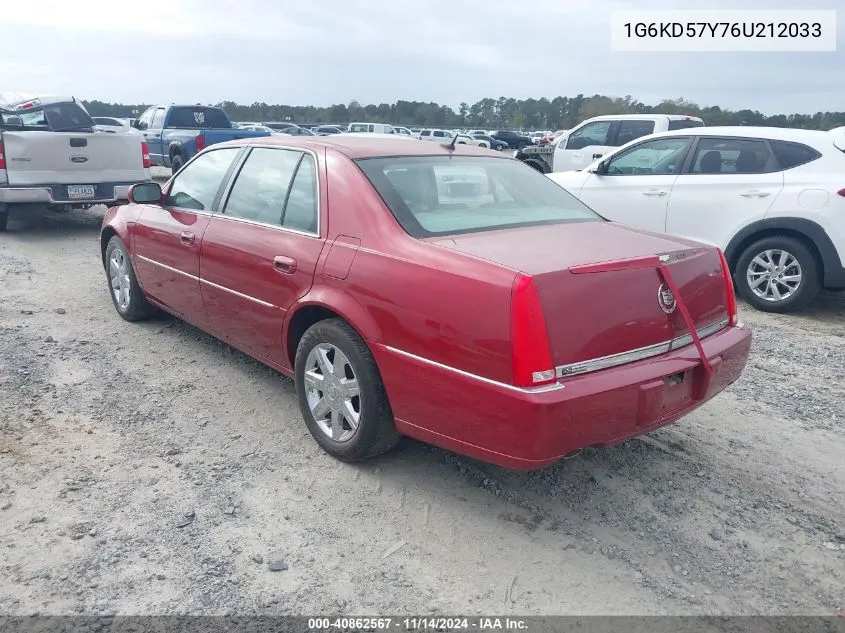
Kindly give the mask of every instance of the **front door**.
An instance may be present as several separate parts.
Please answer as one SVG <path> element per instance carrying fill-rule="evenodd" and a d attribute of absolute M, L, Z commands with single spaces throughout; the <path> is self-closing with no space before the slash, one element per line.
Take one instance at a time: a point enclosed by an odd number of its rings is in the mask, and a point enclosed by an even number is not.
<path fill-rule="evenodd" d="M 666 214 L 671 192 L 689 149 L 690 137 L 670 137 L 644 141 L 620 152 L 608 159 L 606 173 L 590 175 L 584 183 L 579 195 L 580 199 L 600 214 L 613 221 L 657 232 L 664 232 L 666 228 Z"/>
<path fill-rule="evenodd" d="M 312 285 L 317 262 L 324 244 L 320 234 L 317 164 L 312 154 L 290 149 L 258 147 L 250 151 L 238 173 L 220 213 L 213 217 L 203 239 L 200 268 L 202 295 L 213 330 L 224 339 L 256 356 L 286 365 L 282 333 L 286 312 L 294 302 L 308 292 Z"/>
<path fill-rule="evenodd" d="M 135 226 L 131 231 L 136 272 L 139 282 L 147 294 L 170 310 L 199 325 L 203 322 L 203 307 L 199 284 L 199 257 L 202 238 L 207 228 L 226 174 L 242 148 L 227 148 L 212 151 L 196 158 L 171 182 L 162 205 L 144 205 Z"/>

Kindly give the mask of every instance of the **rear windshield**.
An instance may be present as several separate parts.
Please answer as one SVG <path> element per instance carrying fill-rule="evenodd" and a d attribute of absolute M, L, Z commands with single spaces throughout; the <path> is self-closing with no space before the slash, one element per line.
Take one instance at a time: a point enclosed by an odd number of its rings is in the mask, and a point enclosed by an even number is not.
<path fill-rule="evenodd" d="M 701 120 L 689 119 L 684 119 L 680 120 L 669 120 L 668 131 L 699 127 L 703 127 L 705 123 Z"/>
<path fill-rule="evenodd" d="M 41 109 L 21 110 L 14 113 L 7 111 L 3 114 L 3 123 L 8 126 L 22 126 L 22 129 L 61 131 L 78 131 L 91 130 L 95 124 L 84 108 L 73 102 L 64 102 L 45 105 Z"/>
<path fill-rule="evenodd" d="M 175 107 L 171 109 L 169 119 L 167 125 L 170 128 L 185 129 L 222 129 L 231 128 L 232 125 L 226 114 L 218 108 L 192 107 Z"/>
<path fill-rule="evenodd" d="M 413 237 L 421 238 L 527 226 L 604 220 L 564 189 L 534 169 L 516 161 L 497 158 L 462 156 L 365 158 L 356 161 L 402 227 Z"/>

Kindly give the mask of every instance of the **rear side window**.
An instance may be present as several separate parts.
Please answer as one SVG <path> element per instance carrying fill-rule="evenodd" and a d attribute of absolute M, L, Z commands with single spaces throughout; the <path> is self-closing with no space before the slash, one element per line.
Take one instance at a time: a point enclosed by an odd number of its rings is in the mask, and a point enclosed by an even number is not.
<path fill-rule="evenodd" d="M 822 155 L 812 148 L 799 143 L 772 140 L 770 143 L 779 166 L 781 170 L 789 169 L 815 160 Z"/>
<path fill-rule="evenodd" d="M 282 222 L 284 227 L 309 233 L 317 233 L 317 179 L 315 161 L 311 155 L 305 154 L 300 163 L 290 189 L 284 211 Z"/>
<path fill-rule="evenodd" d="M 217 108 L 191 107 L 175 107 L 171 109 L 167 127 L 182 129 L 210 129 L 231 128 L 231 123 L 225 113 L 221 110 Z"/>
<path fill-rule="evenodd" d="M 701 137 L 693 157 L 690 173 L 697 174 L 742 174 L 765 173 L 777 171 L 778 167 L 767 145 L 763 140 L 755 139 L 741 139 L 710 137 Z"/>
<path fill-rule="evenodd" d="M 356 161 L 403 228 L 411 235 L 418 238 L 493 230 L 513 227 L 554 224 L 578 221 L 601 221 L 600 217 L 564 189 L 535 170 L 516 161 L 483 157 L 415 156 L 366 159 Z"/>
<path fill-rule="evenodd" d="M 621 120 L 617 135 L 616 146 L 621 146 L 636 139 L 653 133 L 655 124 L 653 121 L 637 120 Z"/>
<path fill-rule="evenodd" d="M 705 123 L 701 120 L 689 119 L 683 119 L 679 120 L 669 120 L 668 131 L 699 127 L 703 127 Z"/>

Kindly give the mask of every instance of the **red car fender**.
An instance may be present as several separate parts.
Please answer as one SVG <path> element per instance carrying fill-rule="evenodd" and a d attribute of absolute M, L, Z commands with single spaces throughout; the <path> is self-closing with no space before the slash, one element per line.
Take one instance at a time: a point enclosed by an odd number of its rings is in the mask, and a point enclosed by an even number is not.
<path fill-rule="evenodd" d="M 119 236 L 126 246 L 130 253 L 134 262 L 134 255 L 130 241 L 130 236 L 129 225 L 137 220 L 141 212 L 141 205 L 119 205 L 108 208 L 104 215 L 100 233 L 101 251 L 104 267 L 105 265 L 105 254 L 106 246 L 113 235 Z"/>
<path fill-rule="evenodd" d="M 282 334 L 284 342 L 289 340 L 290 326 L 297 313 L 308 307 L 321 307 L 336 313 L 343 319 L 366 341 L 381 342 L 382 338 L 382 330 L 370 313 L 356 300 L 343 290 L 326 285 L 315 283 L 309 292 L 293 304 L 287 312 Z M 292 358 L 295 354 L 295 350 L 288 350 Z"/>

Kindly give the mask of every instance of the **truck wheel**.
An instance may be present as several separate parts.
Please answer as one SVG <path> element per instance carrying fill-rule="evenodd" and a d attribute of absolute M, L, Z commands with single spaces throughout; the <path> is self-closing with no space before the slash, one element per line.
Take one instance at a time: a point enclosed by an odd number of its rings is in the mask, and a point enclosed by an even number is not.
<path fill-rule="evenodd" d="M 7 227 L 9 215 L 9 207 L 4 203 L 0 203 L 0 232 L 3 232 L 7 230 Z"/>
<path fill-rule="evenodd" d="M 529 144 L 524 141 L 520 141 L 517 145 L 517 149 L 520 150 L 524 149 Z"/>
<path fill-rule="evenodd" d="M 785 236 L 770 236 L 762 239 L 752 244 L 742 253 L 737 262 L 734 278 L 738 292 L 746 301 L 759 310 L 767 312 L 782 313 L 794 311 L 806 306 L 817 294 L 821 285 L 818 265 L 812 253 L 805 244 L 791 237 Z"/>
<path fill-rule="evenodd" d="M 184 159 L 181 154 L 175 154 L 171 160 L 171 165 L 172 173 L 174 176 L 185 163 Z"/>

